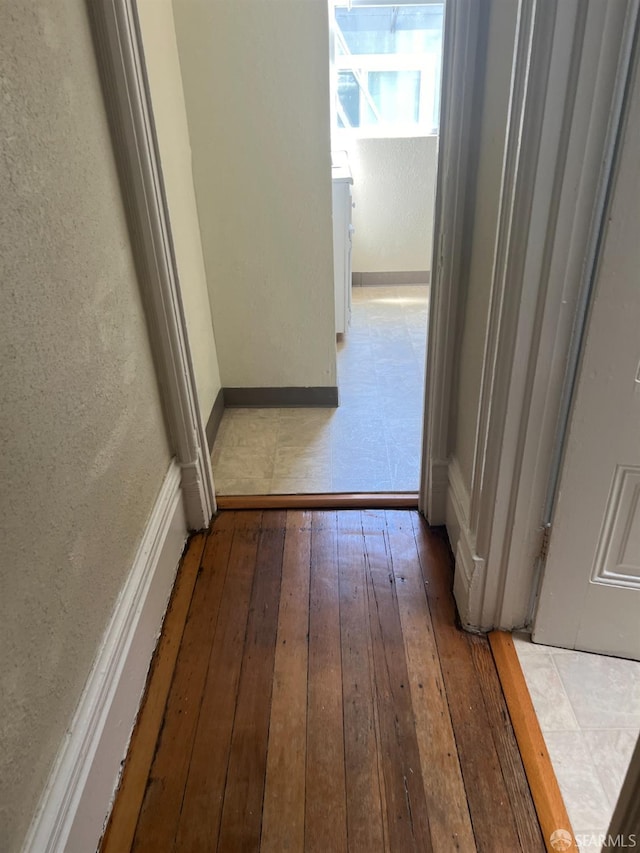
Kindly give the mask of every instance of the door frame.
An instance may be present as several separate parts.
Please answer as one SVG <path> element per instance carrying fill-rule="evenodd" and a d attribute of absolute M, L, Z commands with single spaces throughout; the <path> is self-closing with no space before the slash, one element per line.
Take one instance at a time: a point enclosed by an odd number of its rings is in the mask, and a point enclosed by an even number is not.
<path fill-rule="evenodd" d="M 193 530 L 207 528 L 216 509 L 215 490 L 204 424 L 200 411 L 163 179 L 135 0 L 102 0 L 87 4 L 125 207 L 165 418 L 170 446 L 180 467 L 182 490 L 188 527 Z"/>
<path fill-rule="evenodd" d="M 472 163 L 472 144 L 474 136 L 473 111 L 480 31 L 480 3 L 463 0 L 445 0 L 440 118 L 434 211 L 434 226 L 428 325 L 420 487 L 420 510 L 432 525 L 445 525 L 448 488 L 453 394 L 460 337 L 463 261 L 466 246 L 465 231 L 470 203 L 468 187 Z"/>
<path fill-rule="evenodd" d="M 433 276 L 429 322 L 420 507 L 431 523 L 448 525 L 456 555 L 455 593 L 463 624 L 470 629 L 511 628 L 529 624 L 545 529 L 538 498 L 546 492 L 553 464 L 555 428 L 563 397 L 562 365 L 570 348 L 581 270 L 575 259 L 583 257 L 598 229 L 579 212 L 593 210 L 599 189 L 608 179 L 607 163 L 593 186 L 594 163 L 602 163 L 608 136 L 598 131 L 621 71 L 610 75 L 620 48 L 611 7 L 571 0 L 519 0 L 500 205 L 471 488 L 467 494 L 451 455 L 453 394 L 459 349 L 465 255 L 469 242 L 470 173 L 475 129 L 472 122 L 475 79 L 483 58 L 478 52 L 481 4 L 464 0 L 447 0 L 444 29 L 441 125 L 434 220 Z M 154 356 L 171 444 L 180 467 L 188 524 L 193 530 L 207 526 L 216 508 L 211 465 L 197 395 L 134 0 L 107 0 L 88 6 Z M 579 98 L 585 58 L 591 72 L 590 85 L 600 98 Z M 581 134 L 587 141 L 578 157 L 571 146 Z M 625 14 L 637 8 L 637 0 L 625 0 Z M 568 274 L 575 292 L 565 301 Z M 552 311 L 565 304 L 560 321 Z"/>
<path fill-rule="evenodd" d="M 556 494 L 565 479 L 564 462 L 572 447 L 571 423 L 574 401 L 583 368 L 582 360 L 590 332 L 591 305 L 598 287 L 601 257 L 607 234 L 620 161 L 624 147 L 633 144 L 626 128 L 634 94 L 638 92 L 638 64 L 640 57 L 640 1 L 634 0 L 623 7 L 610 10 L 618 35 L 618 53 L 608 56 L 608 75 L 601 75 L 600 85 L 605 91 L 602 107 L 603 118 L 609 117 L 602 157 L 602 165 L 587 249 L 582 267 L 578 301 L 564 387 L 555 448 L 555 464 L 546 503 L 549 518 L 553 525 Z M 570 613 L 561 607 L 561 596 L 555 584 L 557 580 L 570 589 L 573 600 L 580 577 L 576 566 L 558 556 L 557 548 L 572 546 L 559 525 L 557 531 L 551 526 L 548 562 L 541 566 L 533 623 L 535 639 L 546 632 L 547 639 L 541 639 L 574 649 L 579 631 L 579 607 Z M 615 653 L 596 643 L 595 652 Z M 581 566 L 590 559 L 588 554 L 582 554 Z M 549 582 L 549 587 L 543 588 L 545 577 Z M 607 437 L 598 434 L 599 443 Z M 609 87 L 603 87 L 603 81 L 609 82 Z"/>
<path fill-rule="evenodd" d="M 609 141 L 620 119 L 611 110 L 617 86 L 626 72 L 621 54 L 621 22 L 637 8 L 637 0 L 616 4 L 585 3 L 578 0 L 519 0 L 508 115 L 505 119 L 505 149 L 476 432 L 471 486 L 464 484 L 453 447 L 455 422 L 452 408 L 465 272 L 460 262 L 471 240 L 472 221 L 463 219 L 470 190 L 466 185 L 473 130 L 458 114 L 467 112 L 471 81 L 481 56 L 476 56 L 478 29 L 465 0 L 448 0 L 443 75 L 443 135 L 439 158 L 425 402 L 421 509 L 432 525 L 446 523 L 456 559 L 454 590 L 462 624 L 473 631 L 529 626 L 548 536 L 547 493 L 555 481 L 563 435 L 558 433 L 571 376 L 564 373 L 576 336 L 585 271 L 582 260 L 591 255 L 604 213 L 600 199 L 610 177 Z"/>

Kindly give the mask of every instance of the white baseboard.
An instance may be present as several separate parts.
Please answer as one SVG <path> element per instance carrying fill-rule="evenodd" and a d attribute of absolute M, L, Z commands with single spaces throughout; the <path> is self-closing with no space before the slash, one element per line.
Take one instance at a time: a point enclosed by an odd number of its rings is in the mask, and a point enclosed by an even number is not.
<path fill-rule="evenodd" d="M 485 560 L 476 554 L 475 543 L 475 536 L 469 527 L 470 499 L 457 459 L 453 458 L 449 464 L 449 484 L 446 503 L 446 525 L 452 549 L 455 556 L 454 595 L 461 623 L 466 630 L 477 631 L 480 626 L 481 610 L 484 585 Z"/>
<path fill-rule="evenodd" d="M 448 475 L 445 516 L 447 529 L 452 549 L 455 554 L 462 530 L 468 530 L 468 522 L 470 506 L 470 499 L 457 458 L 454 457 L 450 459 L 447 471 Z"/>
<path fill-rule="evenodd" d="M 430 475 L 427 481 L 426 515 L 429 523 L 434 526 L 439 525 L 446 524 L 446 516 L 447 498 L 449 486 L 449 477 L 448 472 L 449 464 L 448 459 L 444 461 L 431 461 Z"/>
<path fill-rule="evenodd" d="M 148 672 L 180 558 L 188 535 L 180 485 L 181 473 L 178 465 L 173 461 L 161 488 L 131 570 L 120 594 L 75 714 L 60 749 L 23 848 L 23 853 L 89 853 L 96 850 L 109 812 L 140 703 Z"/>

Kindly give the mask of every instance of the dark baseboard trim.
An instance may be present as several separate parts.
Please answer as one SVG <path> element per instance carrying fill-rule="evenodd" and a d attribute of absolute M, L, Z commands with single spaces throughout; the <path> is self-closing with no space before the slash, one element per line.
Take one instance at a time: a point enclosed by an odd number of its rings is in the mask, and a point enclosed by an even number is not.
<path fill-rule="evenodd" d="M 429 271 L 391 271 L 387 272 L 352 272 L 352 287 L 369 286 L 377 286 L 408 285 L 413 284 L 426 285 L 430 283 L 431 276 Z"/>
<path fill-rule="evenodd" d="M 205 428 L 209 452 L 212 452 L 214 442 L 223 416 L 225 403 L 224 400 L 224 390 L 220 388 L 215 400 Z"/>
<path fill-rule="evenodd" d="M 261 408 L 274 407 L 330 407 L 334 408 L 338 406 L 338 386 L 320 386 L 316 387 L 265 387 L 243 388 L 224 388 L 224 407 L 257 407 Z"/>

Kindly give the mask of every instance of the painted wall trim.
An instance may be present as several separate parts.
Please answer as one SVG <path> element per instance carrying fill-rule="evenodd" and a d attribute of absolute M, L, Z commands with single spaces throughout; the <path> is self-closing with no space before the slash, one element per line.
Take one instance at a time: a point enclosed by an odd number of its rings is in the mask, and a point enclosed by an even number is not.
<path fill-rule="evenodd" d="M 469 526 L 470 498 L 457 458 L 453 457 L 448 465 L 448 484 L 446 496 L 446 526 L 455 558 L 454 595 L 462 626 L 470 630 L 474 630 L 474 625 L 470 618 L 477 603 L 477 599 L 483 588 L 483 581 L 485 569 L 485 561 L 476 554 L 475 538 Z"/>
<path fill-rule="evenodd" d="M 173 451 L 180 467 L 187 519 L 190 529 L 207 528 L 215 509 L 214 486 L 204 424 L 200 413 L 163 181 L 159 164 L 159 154 L 134 0 L 106 0 L 87 4 L 94 37 L 97 58 L 121 181 L 123 196 L 130 224 L 130 235 L 139 277 L 153 354 Z"/>
<path fill-rule="evenodd" d="M 464 249 L 464 231 L 468 191 L 468 174 L 472 148 L 475 141 L 472 122 L 475 87 L 480 4 L 457 0 L 447 0 L 444 30 L 440 131 L 434 215 L 434 230 L 425 388 L 424 430 L 420 498 L 420 508 L 432 525 L 443 524 L 446 519 L 446 493 L 442 486 L 442 472 L 449 457 L 450 445 L 452 388 L 455 384 L 456 353 L 459 343 L 460 272 Z"/>
<path fill-rule="evenodd" d="M 338 387 L 334 386 L 318 386 L 316 387 L 274 387 L 224 388 L 224 401 L 225 407 L 337 407 L 339 403 Z"/>
<path fill-rule="evenodd" d="M 511 442 L 504 442 L 506 420 L 514 359 L 528 363 L 529 351 L 525 341 L 518 338 L 521 305 L 526 295 L 525 270 L 530 251 L 545 246 L 545 234 L 535 231 L 531 225 L 534 201 L 547 173 L 555 178 L 554 162 L 546 159 L 541 144 L 547 99 L 547 83 L 551 61 L 556 19 L 556 0 L 520 0 L 515 44 L 497 231 L 490 292 L 488 324 L 484 350 L 471 486 L 470 528 L 474 532 L 477 552 L 486 559 L 492 542 L 502 543 L 509 534 L 503 517 L 505 505 L 496 501 L 499 477 L 508 470 L 507 478 L 512 482 L 518 475 L 518 436 Z M 485 603 L 483 591 L 469 615 L 470 623 L 481 629 L 495 627 L 494 616 L 501 592 L 499 583 L 492 583 Z M 531 285 L 535 295 L 540 285 L 539 279 Z M 495 566 L 492 562 L 492 581 L 496 579 Z M 553 195 L 553 183 L 544 190 Z"/>
<path fill-rule="evenodd" d="M 215 440 L 224 412 L 224 392 L 221 387 L 217 394 L 208 419 L 206 426 L 207 446 L 211 454 Z"/>
<path fill-rule="evenodd" d="M 487 564 L 480 595 L 470 598 L 469 625 L 482 630 L 518 628 L 528 623 L 539 566 L 544 524 L 545 496 L 553 466 L 553 443 L 559 417 L 568 353 L 574 331 L 580 286 L 590 242 L 602 216 L 597 204 L 599 182 L 608 181 L 607 135 L 616 119 L 611 112 L 628 4 L 583 3 L 578 0 L 521 0 L 499 221 L 491 289 L 490 314 L 484 358 L 468 527 L 475 538 L 476 553 Z"/>
<path fill-rule="evenodd" d="M 418 270 L 414 271 L 397 271 L 375 272 L 352 272 L 352 287 L 367 286 L 417 285 L 428 285 L 431 280 L 431 273 L 427 270 Z"/>
<path fill-rule="evenodd" d="M 446 508 L 444 510 L 446 519 L 446 510 L 449 487 L 449 468 L 452 460 L 433 460 L 431 464 L 430 473 L 430 479 L 431 499 L 434 506 Z"/>
<path fill-rule="evenodd" d="M 159 493 L 129 574 L 120 593 L 75 714 L 60 749 L 23 848 L 23 853 L 60 853 L 65 850 L 96 850 L 99 842 L 118 782 L 121 768 L 143 693 L 149 666 L 159 634 L 179 562 L 188 533 L 181 492 L 181 471 L 176 462 L 172 461 Z"/>

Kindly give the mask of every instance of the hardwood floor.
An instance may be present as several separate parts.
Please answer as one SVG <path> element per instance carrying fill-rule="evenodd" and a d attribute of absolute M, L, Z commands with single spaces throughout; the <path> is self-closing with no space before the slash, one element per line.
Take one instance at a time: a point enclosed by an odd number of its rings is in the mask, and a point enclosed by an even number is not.
<path fill-rule="evenodd" d="M 531 852 L 545 849 L 487 638 L 466 634 L 456 627 L 447 541 L 414 511 L 253 511 L 221 512 L 207 537 L 138 819 L 128 818 L 131 831 L 108 832 L 102 849 L 124 851 L 344 851 Z"/>

